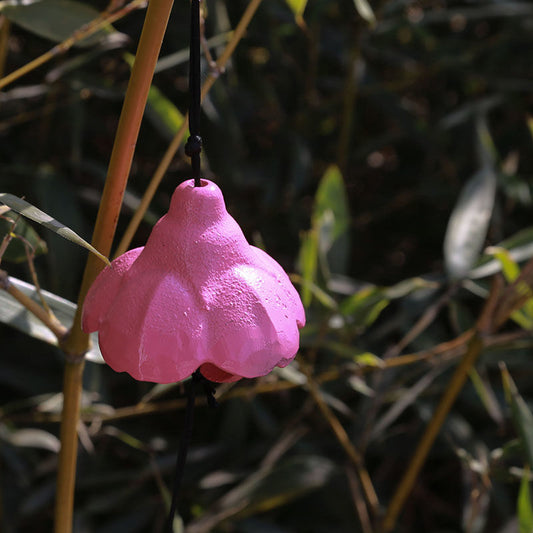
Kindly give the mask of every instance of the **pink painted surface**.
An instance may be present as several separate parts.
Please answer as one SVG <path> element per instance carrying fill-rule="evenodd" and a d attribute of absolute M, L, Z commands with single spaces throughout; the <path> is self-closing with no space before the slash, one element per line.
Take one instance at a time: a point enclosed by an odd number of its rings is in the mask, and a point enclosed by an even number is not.
<path fill-rule="evenodd" d="M 227 212 L 221 191 L 213 182 L 202 180 L 202 187 L 195 188 L 192 180 L 182 183 L 174 192 L 168 214 L 158 221 L 145 247 L 128 251 L 103 270 L 89 290 L 83 309 L 83 329 L 87 332 L 98 331 L 100 347 L 105 360 L 115 371 L 126 371 L 138 380 L 167 383 L 183 380 L 199 368 L 203 375 L 212 381 L 223 382 L 266 375 L 276 366 L 285 367 L 294 357 L 299 347 L 299 330 L 305 323 L 305 314 L 299 295 L 278 263 L 263 251 L 248 244 L 239 226 Z"/>

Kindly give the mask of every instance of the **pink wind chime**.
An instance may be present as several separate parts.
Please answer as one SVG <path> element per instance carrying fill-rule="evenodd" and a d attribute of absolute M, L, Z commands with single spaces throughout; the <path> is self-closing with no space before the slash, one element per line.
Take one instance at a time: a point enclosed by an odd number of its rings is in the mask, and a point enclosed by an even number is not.
<path fill-rule="evenodd" d="M 305 314 L 299 295 L 280 265 L 263 251 L 248 244 L 238 224 L 227 212 L 221 191 L 213 182 L 200 178 L 200 156 L 202 141 L 199 135 L 200 101 L 200 0 L 191 0 L 190 93 L 190 136 L 185 148 L 191 158 L 193 178 L 179 185 L 172 196 L 169 212 L 157 222 L 145 246 L 131 250 L 117 258 L 101 272 L 88 292 L 83 309 L 83 329 L 87 332 L 98 331 L 100 348 L 105 361 L 116 371 L 125 371 L 138 380 L 160 383 L 178 382 L 192 376 L 185 426 L 177 461 L 172 503 L 166 530 L 171 533 L 188 443 L 192 429 L 194 398 L 194 382 L 201 379 L 213 382 L 227 382 L 267 375 L 275 366 L 284 367 L 294 358 L 299 346 L 299 329 L 305 325 Z"/>

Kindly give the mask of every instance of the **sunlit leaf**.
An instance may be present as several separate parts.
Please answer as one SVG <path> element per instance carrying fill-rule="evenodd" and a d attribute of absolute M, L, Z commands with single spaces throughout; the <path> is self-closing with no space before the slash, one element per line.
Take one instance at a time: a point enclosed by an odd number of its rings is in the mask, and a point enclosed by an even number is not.
<path fill-rule="evenodd" d="M 303 13 L 305 9 L 307 4 L 307 0 L 286 0 L 287 3 L 293 12 L 295 16 L 301 16 Z"/>
<path fill-rule="evenodd" d="M 340 273 L 344 270 L 349 250 L 349 242 L 347 237 L 350 221 L 349 210 L 344 181 L 338 166 L 332 165 L 326 171 L 322 177 L 315 196 L 315 203 L 312 218 L 312 224 L 319 235 L 319 250 L 327 260 L 329 268 L 335 272 Z"/>
<path fill-rule="evenodd" d="M 490 247 L 485 251 L 489 254 L 493 255 L 500 263 L 502 272 L 507 282 L 510 283 L 514 282 L 520 275 L 520 267 L 513 259 L 510 252 L 504 248 L 500 247 Z M 523 328 L 527 330 L 533 330 L 533 294 L 520 310 L 515 311 L 511 314 L 511 318 Z M 531 293 L 531 291 L 526 283 L 522 285 L 524 291 Z"/>
<path fill-rule="evenodd" d="M 15 328 L 30 336 L 50 344 L 57 346 L 57 338 L 47 327 L 23 306 L 5 291 L 0 290 L 0 322 Z M 71 328 L 76 310 L 75 304 L 45 290 L 41 290 L 41 294 L 56 317 L 67 328 Z M 8 281 L 23 293 L 38 301 L 37 293 L 34 286 L 23 281 L 10 276 Z M 98 345 L 98 334 L 94 332 L 91 336 L 92 346 L 86 356 L 88 360 L 99 363 L 104 363 Z"/>
<path fill-rule="evenodd" d="M 171 140 L 183 125 L 185 118 L 177 108 L 168 98 L 164 96 L 158 88 L 152 85 L 149 91 L 146 110 L 148 117 L 156 129 L 162 133 L 165 137 Z"/>
<path fill-rule="evenodd" d="M 100 12 L 87 4 L 71 0 L 47 0 L 34 2 L 22 2 L 17 5 L 4 5 L 0 11 L 4 15 L 10 20 L 36 35 L 49 39 L 55 42 L 60 42 L 70 37 L 75 32 L 100 16 Z M 76 43 L 77 46 L 90 46 L 102 40 L 111 31 L 109 27 L 106 31 L 102 30 Z"/>
<path fill-rule="evenodd" d="M 63 224 L 24 200 L 8 193 L 0 193 L 0 201 L 18 213 L 27 218 L 34 221 L 52 231 L 58 235 L 76 244 L 89 250 L 107 264 L 109 264 L 109 260 L 92 246 L 72 230 Z"/>
<path fill-rule="evenodd" d="M 477 172 L 465 185 L 449 220 L 444 243 L 444 255 L 447 274 L 453 279 L 461 279 L 466 277 L 476 262 L 483 247 L 488 229 L 493 208 L 496 189 L 496 175 L 491 168 L 486 167 Z"/>
<path fill-rule="evenodd" d="M 508 283 L 514 282 L 518 277 L 520 273 L 520 268 L 516 262 L 512 258 L 508 250 L 504 248 L 500 247 L 490 247 L 486 249 L 486 253 L 494 256 L 500 263 L 502 268 L 502 272 Z"/>
<path fill-rule="evenodd" d="M 528 227 L 518 232 L 512 236 L 498 244 L 498 248 L 502 248 L 508 250 L 509 256 L 514 262 L 519 262 L 524 261 L 533 257 L 533 227 Z M 469 278 L 476 279 L 493 275 L 501 270 L 501 262 L 494 259 L 490 259 L 490 255 L 485 255 L 480 262 L 478 266 L 473 269 L 469 274 Z"/>
<path fill-rule="evenodd" d="M 374 13 L 368 1 L 366 0 L 354 0 L 354 4 L 358 14 L 372 26 L 376 25 L 376 18 Z"/>
<path fill-rule="evenodd" d="M 517 511 L 519 526 L 519 533 L 531 533 L 533 530 L 533 510 L 531 502 L 530 485 L 530 469 L 528 466 L 525 470 L 521 481 L 517 504 Z"/>
<path fill-rule="evenodd" d="M 152 84 L 149 90 L 146 107 L 146 113 L 148 118 L 156 129 L 168 140 L 172 140 L 183 124 L 185 119 L 183 115 L 178 109 L 156 86 Z M 123 57 L 130 67 L 133 67 L 135 56 L 126 52 Z"/>

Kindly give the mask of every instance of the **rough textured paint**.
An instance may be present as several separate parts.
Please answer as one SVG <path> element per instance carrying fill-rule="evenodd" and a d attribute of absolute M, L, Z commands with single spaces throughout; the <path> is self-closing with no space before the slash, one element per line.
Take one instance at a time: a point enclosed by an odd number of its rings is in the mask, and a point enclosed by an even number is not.
<path fill-rule="evenodd" d="M 214 183 L 202 179 L 202 187 L 195 188 L 191 179 L 183 183 L 174 192 L 169 211 L 155 226 L 145 247 L 128 251 L 103 270 L 89 290 L 83 309 L 83 329 L 87 332 L 99 331 L 100 348 L 105 360 L 115 371 L 126 371 L 138 380 L 166 383 L 180 381 L 199 369 L 206 378 L 220 383 L 265 375 L 276 366 L 286 366 L 296 354 L 299 344 L 299 330 L 305 323 L 305 314 L 299 295 L 278 263 L 261 250 L 248 244 L 239 226 L 227 212 L 221 191 Z"/>

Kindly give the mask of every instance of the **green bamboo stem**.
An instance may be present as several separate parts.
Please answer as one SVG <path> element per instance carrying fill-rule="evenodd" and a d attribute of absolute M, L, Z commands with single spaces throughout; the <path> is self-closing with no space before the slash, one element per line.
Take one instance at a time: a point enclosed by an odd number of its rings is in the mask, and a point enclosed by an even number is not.
<path fill-rule="evenodd" d="M 105 255 L 109 255 L 121 207 L 123 196 L 131 166 L 136 142 L 154 70 L 172 6 L 173 0 L 151 0 L 149 4 L 118 127 L 112 152 L 106 181 L 94 230 L 92 244 Z M 88 289 L 104 265 L 91 253 L 88 258 L 78 299 L 78 306 L 73 325 L 69 335 L 62 346 L 67 356 L 64 379 L 64 401 L 61 428 L 61 450 L 59 458 L 55 516 L 55 533 L 71 533 L 72 527 L 77 447 L 77 428 L 79 421 L 84 361 L 83 356 L 89 346 L 89 336 L 81 330 L 81 315 L 83 303 Z"/>

